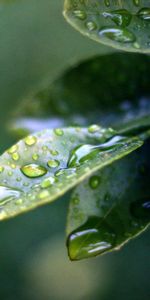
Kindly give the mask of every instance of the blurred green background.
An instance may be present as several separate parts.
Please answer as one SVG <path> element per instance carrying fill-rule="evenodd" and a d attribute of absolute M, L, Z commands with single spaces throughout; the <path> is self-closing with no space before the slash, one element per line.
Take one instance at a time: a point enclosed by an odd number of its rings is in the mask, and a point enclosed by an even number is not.
<path fill-rule="evenodd" d="M 149 280 L 150 274 L 150 263 L 149 254 L 150 244 L 148 231 L 128 244 L 120 251 L 90 260 L 70 263 L 65 246 L 65 232 L 66 214 L 69 198 L 69 194 L 56 202 L 14 219 L 0 223 L 0 299 L 9 300 L 79 300 L 111 300 L 150 300 L 150 294 Z M 62 14 L 63 0 L 10 0 L 8 1 L 0 1 L 0 92 L 0 148 L 1 152 L 13 143 L 13 139 L 7 132 L 5 128 L 11 112 L 18 104 L 25 95 L 37 90 L 56 78 L 66 68 L 88 57 L 98 54 L 112 52 L 112 49 L 101 46 L 83 37 L 73 29 L 64 21 Z"/>

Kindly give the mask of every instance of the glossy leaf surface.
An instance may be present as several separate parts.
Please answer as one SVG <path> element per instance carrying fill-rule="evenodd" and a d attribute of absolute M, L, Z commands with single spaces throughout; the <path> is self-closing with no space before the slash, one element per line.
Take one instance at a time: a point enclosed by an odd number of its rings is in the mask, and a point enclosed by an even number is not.
<path fill-rule="evenodd" d="M 98 172 L 88 179 L 74 190 L 69 210 L 67 232 L 68 237 L 67 242 L 69 255 L 72 260 L 78 260 L 102 254 L 110 251 L 119 249 L 124 244 L 131 239 L 142 232 L 148 225 L 150 221 L 150 188 L 149 184 L 150 170 L 149 154 L 150 146 L 150 142 L 147 141 L 143 147 L 130 155 Z"/>
<path fill-rule="evenodd" d="M 141 52 L 150 53 L 150 39 L 149 35 L 150 25 L 150 3 L 145 0 L 135 1 L 127 0 L 118 1 L 109 0 L 111 1 L 95 0 L 82 0 L 84 1 L 76 0 L 66 0 L 65 3 L 64 14 L 68 22 L 74 27 L 82 33 L 92 39 L 96 40 L 96 41 L 113 47 L 127 51 Z"/>

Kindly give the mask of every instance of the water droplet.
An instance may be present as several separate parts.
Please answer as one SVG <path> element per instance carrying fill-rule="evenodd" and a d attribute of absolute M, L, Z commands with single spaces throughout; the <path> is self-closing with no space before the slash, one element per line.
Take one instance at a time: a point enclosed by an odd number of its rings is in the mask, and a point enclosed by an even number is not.
<path fill-rule="evenodd" d="M 2 173 L 4 171 L 4 167 L 0 166 L 0 173 Z"/>
<path fill-rule="evenodd" d="M 141 199 L 132 203 L 131 204 L 131 212 L 133 216 L 139 219 L 147 221 L 148 220 L 150 220 L 150 200 L 146 198 L 147 199 Z"/>
<path fill-rule="evenodd" d="M 117 10 L 110 12 L 104 12 L 103 15 L 105 18 L 109 18 L 116 23 L 116 25 L 124 27 L 128 26 L 130 24 L 132 17 L 132 15 L 125 9 L 119 9 L 121 10 Z"/>
<path fill-rule="evenodd" d="M 54 132 L 57 136 L 61 136 L 64 135 L 64 131 L 62 129 L 58 128 L 56 128 L 55 130 L 54 128 Z"/>
<path fill-rule="evenodd" d="M 39 155 L 35 153 L 35 154 L 32 155 L 32 159 L 35 161 L 37 161 L 39 159 Z"/>
<path fill-rule="evenodd" d="M 60 153 L 56 150 L 50 150 L 50 153 L 54 156 L 56 156 Z"/>
<path fill-rule="evenodd" d="M 97 26 L 93 21 L 90 21 L 86 23 L 86 26 L 89 31 L 91 31 L 96 30 Z"/>
<path fill-rule="evenodd" d="M 12 159 L 16 161 L 18 161 L 20 157 L 18 153 L 16 152 L 15 151 L 12 155 Z"/>
<path fill-rule="evenodd" d="M 30 178 L 35 178 L 40 177 L 46 174 L 47 173 L 47 169 L 45 167 L 35 164 L 30 164 L 26 165 L 22 167 L 21 168 L 21 172 L 26 176 Z"/>
<path fill-rule="evenodd" d="M 53 185 L 55 181 L 55 178 L 51 176 L 51 177 L 46 178 L 41 184 L 42 189 L 43 188 L 47 188 Z"/>
<path fill-rule="evenodd" d="M 140 4 L 140 0 L 133 0 L 133 4 L 136 6 L 139 6 Z"/>
<path fill-rule="evenodd" d="M 100 152 L 109 151 L 113 149 L 115 148 L 113 147 L 119 147 L 123 145 L 122 142 L 123 139 L 124 141 L 124 137 L 119 136 L 115 136 L 107 142 L 99 145 L 92 145 L 86 144 L 80 145 L 74 148 L 71 152 L 71 154 L 68 161 L 68 167 L 75 167 L 80 166 L 80 164 L 84 163 L 92 159 Z"/>
<path fill-rule="evenodd" d="M 107 7 L 111 6 L 110 5 L 110 0 L 105 0 L 104 2 Z"/>
<path fill-rule="evenodd" d="M 139 10 L 137 14 L 137 16 L 145 21 L 150 21 L 150 8 L 143 8 Z"/>
<path fill-rule="evenodd" d="M 99 31 L 99 35 L 105 38 L 107 38 L 114 41 L 121 43 L 132 43 L 136 41 L 136 39 L 133 33 L 126 29 L 124 29 L 116 27 L 104 27 Z"/>
<path fill-rule="evenodd" d="M 79 196 L 78 198 L 77 196 L 72 199 L 72 203 L 75 205 L 78 205 L 80 202 Z"/>
<path fill-rule="evenodd" d="M 16 167 L 16 165 L 14 164 L 10 164 L 10 167 L 13 169 L 17 168 Z"/>
<path fill-rule="evenodd" d="M 9 148 L 7 152 L 10 154 L 12 154 L 18 150 L 18 145 L 13 145 L 10 149 Z"/>
<path fill-rule="evenodd" d="M 25 138 L 25 144 L 29 146 L 30 146 L 34 145 L 37 141 L 37 140 L 35 136 L 29 136 Z"/>
<path fill-rule="evenodd" d="M 107 225 L 104 219 L 101 223 L 99 218 L 97 217 L 90 217 L 85 224 L 80 227 L 71 233 L 69 237 L 67 242 L 69 253 L 70 258 L 73 260 L 79 260 L 85 258 L 91 257 L 105 252 L 106 251 L 111 249 L 115 243 L 116 236 L 108 224 Z"/>
<path fill-rule="evenodd" d="M 85 20 L 86 18 L 87 17 L 85 12 L 81 10 L 74 10 L 74 12 L 73 13 L 75 17 L 81 20 Z"/>
<path fill-rule="evenodd" d="M 98 185 L 99 187 L 100 181 L 100 177 L 95 175 L 96 176 L 92 176 L 89 181 L 89 184 L 92 189 L 97 189 Z"/>
<path fill-rule="evenodd" d="M 0 205 L 4 205 L 8 202 L 17 198 L 20 196 L 20 191 L 15 189 L 10 188 L 5 186 L 0 186 Z"/>
<path fill-rule="evenodd" d="M 89 134 L 90 133 L 94 133 L 98 131 L 100 131 L 101 127 L 95 124 L 94 124 L 88 127 Z"/>
<path fill-rule="evenodd" d="M 40 192 L 38 196 L 40 198 L 38 199 L 43 199 L 49 197 L 50 195 L 48 191 L 49 190 L 45 190 L 41 192 Z"/>
<path fill-rule="evenodd" d="M 8 173 L 8 176 L 12 176 L 13 174 L 13 172 L 12 171 L 8 171 L 7 175 Z"/>
<path fill-rule="evenodd" d="M 47 164 L 50 168 L 55 168 L 59 166 L 60 164 L 61 163 L 57 160 L 49 160 Z"/>
<path fill-rule="evenodd" d="M 16 205 L 20 205 L 24 202 L 23 201 L 20 197 L 20 199 L 17 199 L 15 202 Z"/>

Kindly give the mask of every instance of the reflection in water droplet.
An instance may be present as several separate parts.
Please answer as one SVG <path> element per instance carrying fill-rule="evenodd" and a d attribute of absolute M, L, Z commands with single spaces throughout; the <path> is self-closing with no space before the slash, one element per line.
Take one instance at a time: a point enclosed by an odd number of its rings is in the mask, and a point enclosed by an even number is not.
<path fill-rule="evenodd" d="M 32 136 L 29 136 L 25 138 L 25 144 L 29 146 L 30 146 L 34 145 L 37 141 L 36 137 Z"/>
<path fill-rule="evenodd" d="M 85 12 L 81 10 L 74 10 L 74 12 L 73 13 L 75 17 L 81 20 L 85 20 L 86 18 L 87 17 Z"/>
<path fill-rule="evenodd" d="M 125 9 L 119 9 L 121 10 L 117 10 L 110 12 L 104 12 L 103 15 L 105 18 L 109 18 L 116 23 L 116 25 L 124 27 L 128 26 L 130 24 L 132 17 L 132 16 L 129 11 L 128 11 Z"/>
<path fill-rule="evenodd" d="M 95 124 L 92 125 L 88 127 L 88 132 L 90 133 L 94 133 L 98 131 L 100 131 L 101 127 Z"/>
<path fill-rule="evenodd" d="M 131 43 L 135 42 L 136 39 L 133 33 L 126 29 L 124 29 L 117 27 L 104 27 L 99 31 L 99 35 L 105 38 L 107 38 L 114 41 L 121 43 Z"/>
<path fill-rule="evenodd" d="M 79 260 L 81 259 L 90 257 L 95 256 L 111 249 L 115 243 L 115 239 L 116 237 L 114 233 L 110 227 L 104 222 L 100 223 L 101 220 L 97 217 L 90 217 L 85 224 L 80 227 L 70 234 L 70 235 L 67 242 L 68 247 L 69 255 L 72 260 Z"/>
<path fill-rule="evenodd" d="M 131 214 L 135 217 L 141 220 L 146 220 L 144 221 L 150 220 L 150 200 L 146 198 L 147 199 L 141 199 L 132 203 L 131 204 Z"/>
<path fill-rule="evenodd" d="M 32 155 L 32 159 L 35 161 L 37 161 L 39 159 L 39 155 L 35 153 L 35 154 Z"/>
<path fill-rule="evenodd" d="M 20 191 L 15 189 L 10 188 L 5 186 L 0 186 L 0 205 L 4 205 L 8 202 L 17 198 L 20 196 Z"/>
<path fill-rule="evenodd" d="M 10 149 L 9 148 L 7 152 L 10 154 L 12 154 L 18 150 L 18 145 L 13 145 Z"/>
<path fill-rule="evenodd" d="M 15 151 L 12 155 L 12 159 L 16 161 L 18 161 L 20 157 L 18 153 L 16 152 Z"/>
<path fill-rule="evenodd" d="M 22 173 L 26 176 L 30 178 L 35 178 L 40 177 L 46 174 L 47 173 L 47 169 L 45 167 L 35 164 L 30 164 L 26 165 L 22 167 L 21 168 Z"/>
<path fill-rule="evenodd" d="M 89 184 L 92 189 L 97 189 L 98 185 L 99 187 L 100 181 L 100 177 L 98 176 L 92 176 L 89 181 Z"/>
<path fill-rule="evenodd" d="M 89 160 L 94 158 L 99 152 L 110 151 L 115 148 L 123 145 L 123 140 L 126 138 L 119 136 L 115 136 L 107 142 L 106 143 L 94 146 L 95 145 L 90 145 L 86 144 L 75 147 L 71 152 L 71 154 L 68 161 L 68 167 L 76 167 L 83 163 L 88 161 Z"/>
<path fill-rule="evenodd" d="M 150 21 L 150 8 L 143 8 L 139 10 L 137 14 L 138 17 L 146 21 Z"/>
<path fill-rule="evenodd" d="M 54 132 L 57 136 L 61 136 L 64 135 L 64 131 L 62 129 L 58 128 L 56 128 L 55 130 L 54 128 Z"/>
<path fill-rule="evenodd" d="M 91 31 L 96 30 L 97 26 L 93 21 L 90 21 L 86 23 L 86 26 L 89 31 Z"/>
<path fill-rule="evenodd" d="M 60 164 L 61 163 L 57 160 L 49 160 L 47 164 L 50 168 L 55 168 L 59 166 Z"/>
<path fill-rule="evenodd" d="M 53 185 L 55 181 L 55 178 L 51 176 L 47 178 L 41 183 L 41 187 L 43 188 L 47 188 Z"/>

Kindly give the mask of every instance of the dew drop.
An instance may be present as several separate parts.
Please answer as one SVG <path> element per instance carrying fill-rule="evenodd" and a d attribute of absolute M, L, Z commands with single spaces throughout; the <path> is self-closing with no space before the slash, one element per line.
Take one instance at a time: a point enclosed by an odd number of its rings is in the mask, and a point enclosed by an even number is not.
<path fill-rule="evenodd" d="M 89 31 L 91 31 L 96 30 L 97 26 L 93 21 L 90 21 L 86 23 L 86 26 Z"/>
<path fill-rule="evenodd" d="M 94 133 L 98 131 L 100 131 L 101 127 L 95 124 L 92 125 L 88 127 L 88 132 L 90 133 Z"/>
<path fill-rule="evenodd" d="M 112 230 L 109 225 L 107 225 L 105 221 L 101 222 L 101 225 L 97 225 L 100 224 L 100 219 L 97 217 L 90 217 L 85 224 L 80 227 L 71 233 L 68 239 L 67 243 L 68 247 L 69 255 L 72 260 L 78 260 L 98 255 L 105 252 L 106 251 L 111 249 L 115 243 L 116 236 Z"/>
<path fill-rule="evenodd" d="M 32 155 L 32 159 L 35 161 L 37 161 L 39 159 L 39 155 L 35 153 L 35 154 Z"/>
<path fill-rule="evenodd" d="M 25 138 L 25 144 L 29 146 L 30 146 L 34 145 L 37 141 L 37 140 L 35 136 L 29 136 Z"/>
<path fill-rule="evenodd" d="M 121 43 L 131 43 L 135 42 L 136 39 L 133 33 L 126 29 L 124 29 L 117 27 L 104 27 L 99 31 L 99 35 L 105 38 L 107 38 L 114 41 Z"/>
<path fill-rule="evenodd" d="M 45 167 L 35 164 L 30 164 L 26 165 L 22 167 L 21 168 L 21 172 L 26 176 L 30 178 L 35 178 L 40 177 L 46 174 L 47 173 L 47 169 Z"/>
<path fill-rule="evenodd" d="M 89 184 L 92 189 L 97 189 L 98 185 L 99 187 L 100 181 L 100 177 L 95 175 L 96 176 L 92 176 L 89 181 Z"/>
<path fill-rule="evenodd" d="M 104 0 L 105 5 L 108 7 L 110 6 L 110 0 Z"/>
<path fill-rule="evenodd" d="M 20 157 L 18 153 L 16 152 L 15 151 L 12 155 L 12 159 L 15 161 L 18 161 Z"/>
<path fill-rule="evenodd" d="M 150 21 L 150 8 L 143 8 L 139 10 L 137 14 L 137 16 L 145 21 Z"/>
<path fill-rule="evenodd" d="M 14 145 L 10 148 L 9 148 L 7 152 L 10 154 L 12 154 L 18 150 L 18 145 Z"/>
<path fill-rule="evenodd" d="M 55 130 L 54 128 L 54 132 L 57 136 L 61 136 L 64 135 L 64 131 L 62 129 L 58 128 L 56 128 Z"/>
<path fill-rule="evenodd" d="M 47 164 L 50 168 L 55 168 L 59 166 L 60 164 L 61 163 L 57 160 L 49 160 Z"/>
<path fill-rule="evenodd" d="M 94 145 L 86 144 L 80 145 L 74 148 L 71 152 L 68 162 L 68 166 L 70 169 L 70 167 L 74 168 L 75 167 L 80 166 L 80 164 L 84 163 L 96 157 L 96 156 L 99 152 L 110 151 L 115 148 L 123 145 L 122 140 L 126 139 L 125 138 L 120 136 L 116 136 L 112 138 L 107 142 L 99 145 Z"/>
<path fill-rule="evenodd" d="M 60 153 L 56 150 L 50 150 L 50 153 L 54 156 L 56 156 Z"/>
<path fill-rule="evenodd" d="M 0 186 L 0 205 L 4 205 L 8 202 L 17 198 L 20 196 L 20 191 L 15 189 L 10 188 L 5 186 Z"/>
<path fill-rule="evenodd" d="M 81 20 L 85 20 L 86 18 L 87 17 L 85 12 L 81 10 L 74 10 L 74 12 L 73 13 L 75 17 Z"/>
<path fill-rule="evenodd" d="M 133 4 L 136 6 L 139 6 L 140 4 L 140 0 L 133 0 Z"/>
<path fill-rule="evenodd" d="M 41 184 L 42 189 L 43 188 L 47 188 L 53 185 L 55 181 L 55 178 L 51 176 L 51 177 L 46 178 Z"/>
<path fill-rule="evenodd" d="M 103 15 L 105 18 L 109 18 L 113 21 L 114 21 L 116 25 L 124 27 L 128 26 L 130 24 L 132 17 L 132 15 L 125 9 L 119 9 L 121 10 L 117 10 L 110 12 L 104 12 Z"/>

